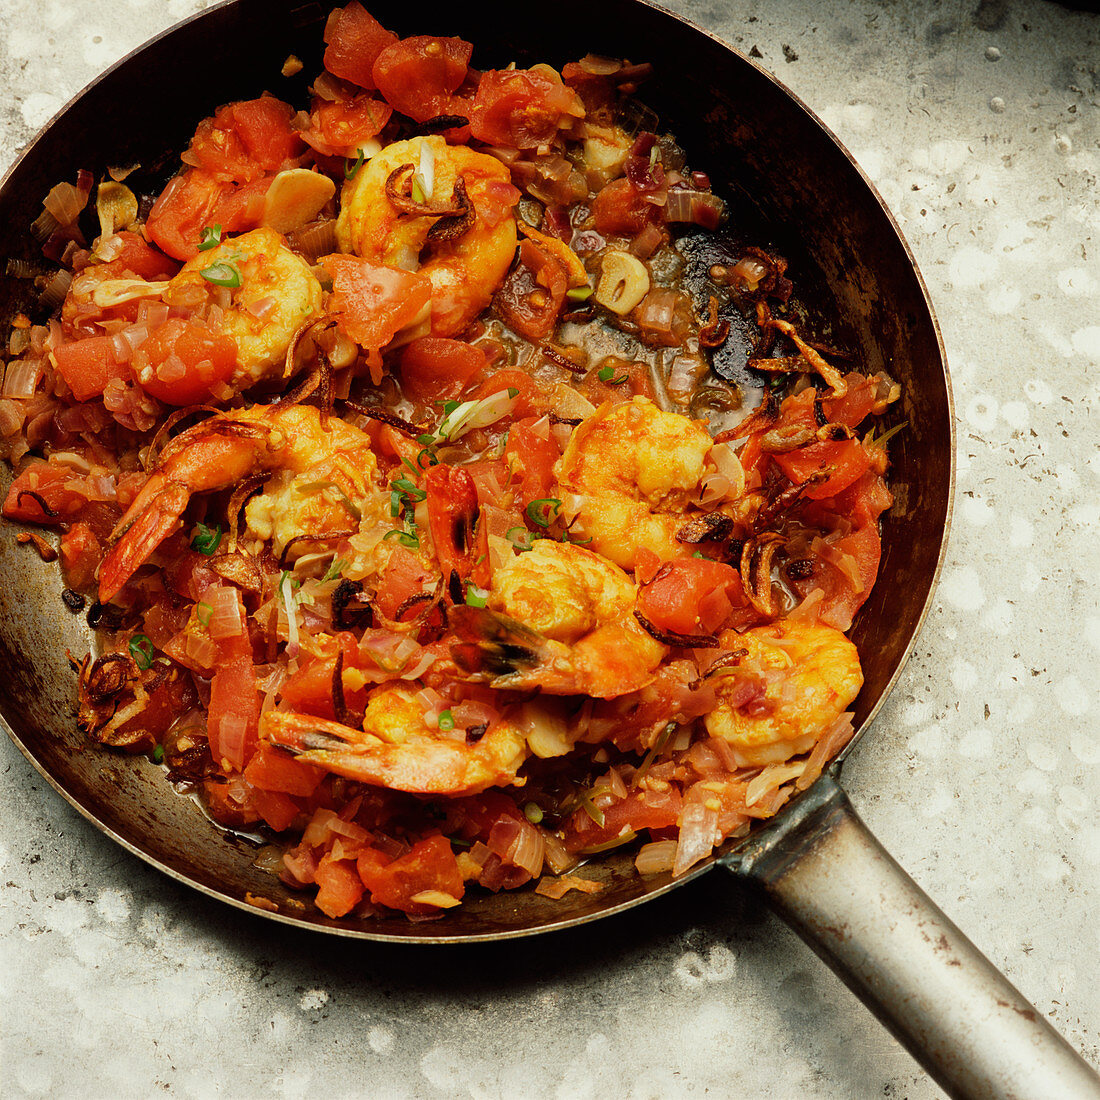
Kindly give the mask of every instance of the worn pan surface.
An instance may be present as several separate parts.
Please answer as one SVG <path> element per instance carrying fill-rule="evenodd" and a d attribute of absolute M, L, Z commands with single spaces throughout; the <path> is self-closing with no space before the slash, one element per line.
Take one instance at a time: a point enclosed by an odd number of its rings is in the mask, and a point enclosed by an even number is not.
<path fill-rule="evenodd" d="M 413 19 L 398 0 L 370 0 L 372 13 L 397 32 L 455 34 L 475 40 L 475 62 L 483 68 L 569 60 L 587 51 L 654 62 L 657 74 L 642 96 L 729 201 L 739 237 L 772 245 L 790 259 L 790 272 L 813 321 L 835 342 L 854 349 L 865 371 L 886 370 L 903 384 L 903 398 L 890 417 L 907 425 L 891 444 L 893 508 L 883 519 L 883 555 L 878 584 L 853 629 L 867 680 L 854 708 L 862 736 L 905 661 L 937 577 L 950 513 L 953 447 L 951 401 L 941 340 L 920 276 L 893 220 L 847 153 L 801 103 L 767 74 L 707 33 L 641 0 L 558 0 L 552 20 L 537 6 L 487 0 L 472 14 L 447 3 L 419 3 Z M 719 863 L 763 883 L 777 908 L 955 1096 L 1051 1095 L 1100 1097 L 1092 1073 L 900 871 L 861 825 L 829 774 L 766 829 L 724 849 L 681 882 Z M 0 539 L 0 570 L 20 581 L 0 588 L 0 711 L 11 736 L 37 769 L 88 819 L 131 851 L 181 881 L 238 907 L 250 908 L 247 896 L 264 898 L 276 908 L 253 910 L 275 920 L 333 933 L 392 942 L 444 943 L 493 939 L 567 927 L 635 905 L 674 886 L 667 876 L 639 878 L 629 853 L 606 858 L 585 870 L 605 884 L 601 893 L 551 901 L 529 891 L 472 899 L 439 922 L 329 920 L 255 866 L 256 844 L 214 827 L 195 803 L 175 794 L 152 764 L 90 748 L 75 730 L 72 675 L 65 654 L 87 651 L 87 625 L 63 607 L 59 575 L 8 538 Z M 37 258 L 27 230 L 50 186 L 86 167 L 99 177 L 112 165 L 142 164 L 132 182 L 152 186 L 172 173 L 197 121 L 224 102 L 267 91 L 304 104 L 308 76 L 320 68 L 321 30 L 331 1 L 235 0 L 191 19 L 120 62 L 67 107 L 29 148 L 0 187 L 0 256 Z M 34 303 L 28 284 L 0 275 L 0 321 Z M 305 63 L 298 78 L 281 77 L 282 62 L 292 52 Z"/>

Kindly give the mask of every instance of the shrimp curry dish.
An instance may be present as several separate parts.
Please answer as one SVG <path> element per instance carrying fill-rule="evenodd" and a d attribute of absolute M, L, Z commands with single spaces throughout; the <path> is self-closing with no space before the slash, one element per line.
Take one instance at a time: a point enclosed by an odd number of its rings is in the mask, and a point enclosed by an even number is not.
<path fill-rule="evenodd" d="M 589 56 L 528 67 L 472 68 L 472 43 L 425 33 L 400 38 L 354 0 L 328 17 L 323 66 L 299 104 L 269 93 L 219 106 L 151 190 L 127 167 L 58 182 L 32 228 L 42 243 L 39 316 L 17 315 L 7 338 L 0 435 L 15 477 L 2 508 L 11 536 L 61 566 L 66 604 L 97 631 L 90 653 L 70 655 L 78 727 L 103 750 L 143 755 L 223 829 L 264 838 L 264 867 L 330 918 L 442 918 L 472 893 L 529 887 L 552 898 L 599 887 L 582 868 L 605 851 L 632 845 L 639 874 L 684 873 L 808 787 L 853 736 L 850 708 L 862 685 L 859 655 L 845 633 L 876 579 L 889 457 L 880 418 L 900 389 L 885 373 L 866 374 L 827 324 L 798 303 L 797 274 L 767 241 L 741 241 L 735 213 L 639 97 L 660 75 L 644 60 Z M 270 85 L 303 68 L 292 55 Z"/>

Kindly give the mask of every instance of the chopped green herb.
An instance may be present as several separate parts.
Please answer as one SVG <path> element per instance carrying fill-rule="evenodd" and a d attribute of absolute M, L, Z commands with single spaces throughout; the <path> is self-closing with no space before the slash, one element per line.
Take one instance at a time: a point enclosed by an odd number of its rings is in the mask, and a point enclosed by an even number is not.
<path fill-rule="evenodd" d="M 693 554 L 693 557 L 705 560 L 718 560 L 708 556 L 704 554 L 700 551 L 696 550 Z"/>
<path fill-rule="evenodd" d="M 514 387 L 507 387 L 507 394 L 510 399 L 513 399 L 519 395 L 519 390 Z"/>
<path fill-rule="evenodd" d="M 165 754 L 162 746 L 158 744 L 155 747 L 152 754 L 152 759 L 155 764 L 159 764 L 163 763 Z"/>
<path fill-rule="evenodd" d="M 427 203 L 426 182 L 421 174 L 418 172 L 413 175 L 410 191 L 410 195 L 413 201 L 422 204 Z"/>
<path fill-rule="evenodd" d="M 870 446 L 884 449 L 889 440 L 907 426 L 908 422 L 906 419 L 888 430 L 881 436 L 876 439 L 874 436 L 874 431 L 873 426 L 866 442 Z"/>
<path fill-rule="evenodd" d="M 397 541 L 403 546 L 409 549 L 419 549 L 420 544 L 418 536 L 399 530 L 394 529 L 387 532 L 383 537 L 383 541 Z"/>
<path fill-rule="evenodd" d="M 300 488 L 304 491 L 324 491 L 333 488 L 337 494 L 337 502 L 357 523 L 362 517 L 362 512 L 354 503 L 343 488 L 336 482 L 331 479 L 303 484 Z"/>
<path fill-rule="evenodd" d="M 592 537 L 581 539 L 573 538 L 570 532 L 566 531 L 563 535 L 561 541 L 564 543 L 575 545 L 588 545 L 593 541 Z"/>
<path fill-rule="evenodd" d="M 221 243 L 221 237 L 222 227 L 220 224 L 204 227 L 198 249 L 202 251 L 210 250 Z"/>
<path fill-rule="evenodd" d="M 467 605 L 477 608 L 483 608 L 486 606 L 489 594 L 487 590 L 482 589 L 470 582 L 468 582 L 465 601 Z"/>
<path fill-rule="evenodd" d="M 598 371 L 598 379 L 603 382 L 613 385 L 619 385 L 629 380 L 629 375 L 625 373 L 618 377 L 614 377 L 615 372 L 613 367 L 609 365 L 602 368 Z"/>
<path fill-rule="evenodd" d="M 455 725 L 455 720 L 452 711 L 448 709 L 441 712 L 438 718 L 438 728 L 444 732 L 448 732 L 454 729 Z"/>
<path fill-rule="evenodd" d="M 542 822 L 544 814 L 542 809 L 536 802 L 529 802 L 524 807 L 524 815 L 531 824 L 537 825 Z"/>
<path fill-rule="evenodd" d="M 678 727 L 677 722 L 668 722 L 652 747 L 646 755 L 642 763 L 633 778 L 631 786 L 637 787 L 659 755 L 664 751 Z"/>
<path fill-rule="evenodd" d="M 197 603 L 194 611 L 201 626 L 205 628 L 209 626 L 213 610 L 212 606 L 204 601 Z"/>
<path fill-rule="evenodd" d="M 193 530 L 190 544 L 192 549 L 206 556 L 212 556 L 219 546 L 222 536 L 222 531 L 220 524 L 210 527 L 200 521 Z"/>
<path fill-rule="evenodd" d="M 593 295 L 595 289 L 589 285 L 568 289 L 565 296 L 572 301 L 585 301 Z"/>
<path fill-rule="evenodd" d="M 445 417 L 458 408 L 461 402 L 454 400 L 445 400 L 442 406 Z"/>
<path fill-rule="evenodd" d="M 532 549 L 534 541 L 543 536 L 534 533 L 523 527 L 516 526 L 508 530 L 505 537 L 510 542 L 521 551 L 528 551 Z"/>
<path fill-rule="evenodd" d="M 526 508 L 526 513 L 529 519 L 538 526 L 547 528 L 557 519 L 561 506 L 561 500 L 554 498 L 542 498 L 531 501 Z"/>
<path fill-rule="evenodd" d="M 607 788 L 597 787 L 590 791 L 582 792 L 579 797 L 580 805 L 593 822 L 600 828 L 604 827 L 605 819 L 603 810 L 594 804 L 593 797 L 603 792 Z"/>
<path fill-rule="evenodd" d="M 406 478 L 402 478 L 395 480 L 392 484 L 392 488 L 399 491 L 404 495 L 414 502 L 418 503 L 426 499 L 426 491 L 420 488 Z"/>
<path fill-rule="evenodd" d="M 439 464 L 439 460 L 434 451 L 430 446 L 425 446 L 416 457 L 416 465 L 422 471 L 431 466 Z"/>
<path fill-rule="evenodd" d="M 343 570 L 349 563 L 344 559 L 335 559 L 332 564 L 322 579 L 322 583 L 330 581 L 341 575 Z"/>
<path fill-rule="evenodd" d="M 241 287 L 242 277 L 238 268 L 229 262 L 220 262 L 204 269 L 200 273 L 203 278 L 214 285 L 232 288 Z"/>
<path fill-rule="evenodd" d="M 151 667 L 155 653 L 155 648 L 149 637 L 144 634 L 135 634 L 129 642 L 129 651 L 135 662 L 141 670 L 146 670 Z"/>
<path fill-rule="evenodd" d="M 360 149 L 357 157 L 353 162 L 351 158 L 345 158 L 344 171 L 345 179 L 349 180 L 353 178 L 366 159 L 364 150 Z"/>
<path fill-rule="evenodd" d="M 436 441 L 436 437 L 430 433 L 424 433 L 416 437 L 416 441 L 426 448 L 432 446 Z"/>

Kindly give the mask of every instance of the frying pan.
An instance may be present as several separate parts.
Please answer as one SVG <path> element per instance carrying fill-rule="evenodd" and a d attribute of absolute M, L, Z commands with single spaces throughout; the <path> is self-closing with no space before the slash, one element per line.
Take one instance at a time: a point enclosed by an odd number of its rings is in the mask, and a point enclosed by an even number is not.
<path fill-rule="evenodd" d="M 224 901 L 284 923 L 389 943 L 451 943 L 489 940 L 565 928 L 639 904 L 717 866 L 762 885 L 774 907 L 842 977 L 951 1095 L 981 1097 L 1037 1096 L 1100 1097 L 1100 1080 L 899 868 L 861 823 L 839 785 L 840 762 L 770 823 L 673 883 L 668 875 L 639 877 L 628 854 L 611 855 L 585 869 L 605 887 L 600 893 L 553 901 L 526 891 L 472 899 L 438 923 L 329 920 L 255 866 L 255 843 L 216 828 L 191 801 L 176 795 L 151 763 L 89 749 L 74 727 L 73 680 L 64 653 L 84 653 L 90 641 L 86 622 L 63 608 L 59 575 L 5 539 L 0 540 L 0 569 L 22 580 L 0 591 L 0 713 L 13 740 L 45 778 L 85 817 L 129 850 L 173 877 Z M 953 449 L 951 396 L 938 328 L 912 256 L 874 189 L 832 135 L 778 82 L 712 36 L 655 6 L 633 0 L 559 0 L 552 10 L 494 0 L 478 4 L 478 27 L 451 4 L 420 3 L 412 27 L 397 0 L 371 0 L 371 12 L 398 32 L 464 35 L 475 40 L 475 60 L 483 67 L 565 61 L 587 51 L 654 61 L 658 74 L 643 96 L 726 197 L 744 239 L 769 242 L 787 257 L 810 316 L 833 325 L 831 341 L 853 347 L 866 371 L 886 370 L 903 384 L 903 399 L 894 417 L 907 423 L 891 445 L 894 508 L 884 519 L 881 577 L 852 630 L 864 663 L 865 685 L 855 705 L 857 739 L 865 733 L 908 655 L 940 569 L 951 504 Z M 320 33 L 329 6 L 297 0 L 231 0 L 161 35 L 108 71 L 59 114 L 9 172 L 0 190 L 0 255 L 37 260 L 27 229 L 49 187 L 85 167 L 101 177 L 110 165 L 142 164 L 132 182 L 164 180 L 199 119 L 224 102 L 268 91 L 304 103 L 307 79 L 320 65 Z M 28 283 L 2 276 L 4 316 L 34 307 Z M 305 62 L 298 77 L 280 77 L 282 62 L 292 52 Z M 273 910 L 251 908 L 248 897 L 267 899 Z"/>

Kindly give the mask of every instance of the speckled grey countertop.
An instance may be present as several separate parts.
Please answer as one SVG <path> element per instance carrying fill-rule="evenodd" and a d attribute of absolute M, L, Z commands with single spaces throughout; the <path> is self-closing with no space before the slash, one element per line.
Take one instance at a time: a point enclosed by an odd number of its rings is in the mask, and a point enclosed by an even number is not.
<path fill-rule="evenodd" d="M 957 507 L 943 582 L 910 664 L 845 774 L 852 800 L 887 847 L 974 941 L 1094 1064 L 1100 1061 L 1100 676 L 1100 264 L 1096 237 L 1100 219 L 1100 18 L 1039 0 L 769 0 L 682 0 L 672 5 L 756 57 L 823 116 L 878 186 L 916 253 L 945 333 L 959 420 Z M 934 1097 L 941 1093 L 816 958 L 758 902 L 718 873 L 601 926 L 502 946 L 425 951 L 356 944 L 276 927 L 175 885 L 104 838 L 55 795 L 4 737 L 0 745 L 0 1092 L 7 1097 L 283 1096 L 619 1097 Z M 45 120 L 100 70 L 163 27 L 206 6 L 199 0 L 1 0 L 2 162 L 6 166 Z"/>

